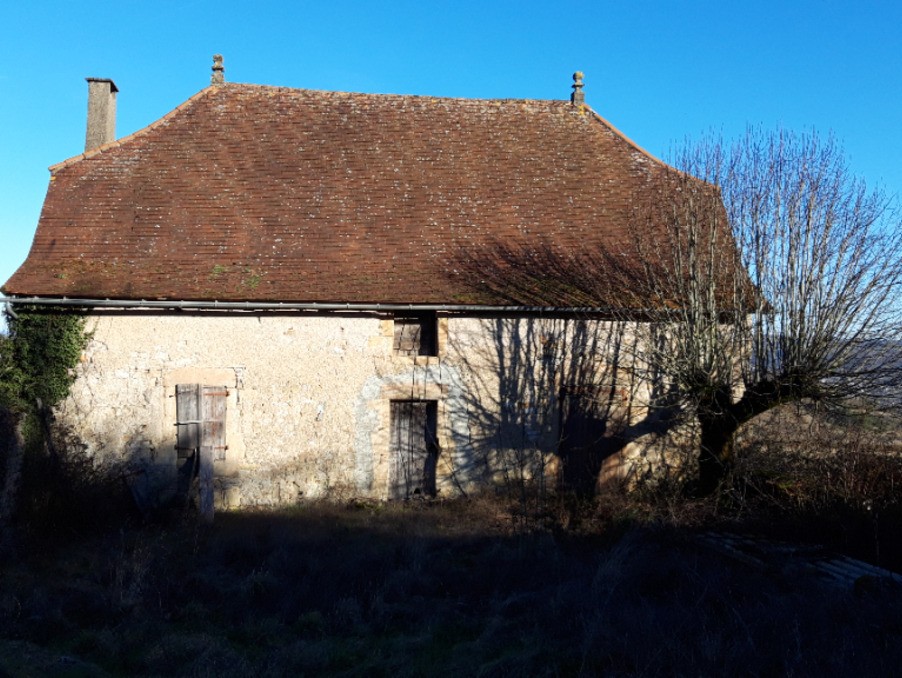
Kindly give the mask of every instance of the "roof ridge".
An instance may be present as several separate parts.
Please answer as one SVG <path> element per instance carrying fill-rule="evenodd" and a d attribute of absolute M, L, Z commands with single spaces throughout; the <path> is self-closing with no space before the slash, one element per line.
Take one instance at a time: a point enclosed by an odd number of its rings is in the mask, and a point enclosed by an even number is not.
<path fill-rule="evenodd" d="M 373 92 L 365 92 L 284 86 L 253 83 L 245 83 L 229 82 L 218 87 L 257 89 L 265 89 L 288 92 L 364 97 L 433 100 L 438 99 L 452 101 L 481 103 L 492 102 L 517 102 L 550 104 L 571 106 L 569 100 L 563 99 L 524 98 L 512 97 L 503 98 L 493 97 L 472 97 L 425 94 Z"/>
<path fill-rule="evenodd" d="M 210 85 L 199 91 L 160 118 L 132 133 L 54 164 L 48 168 L 52 174 L 69 166 L 120 146 L 147 133 L 163 124 L 211 92 L 225 88 L 234 89 L 261 89 L 289 92 L 363 97 L 454 101 L 467 103 L 482 104 L 489 102 L 504 102 L 537 103 L 570 107 L 573 103 L 562 99 L 500 98 L 459 97 L 422 94 L 374 93 L 292 87 L 251 83 L 227 82 L 221 85 Z M 669 163 L 654 155 L 638 144 L 590 106 L 582 103 L 581 108 L 590 114 L 635 150 L 659 165 L 670 168 Z"/>
<path fill-rule="evenodd" d="M 213 90 L 220 88 L 222 86 L 210 85 L 196 93 L 160 118 L 132 133 L 64 160 L 52 165 L 48 169 L 52 174 L 73 164 L 90 158 L 120 146 L 151 131 L 169 120 L 176 115 L 190 106 Z"/>
<path fill-rule="evenodd" d="M 287 92 L 381 98 L 455 101 L 465 103 L 484 104 L 490 102 L 501 103 L 512 102 L 567 106 L 571 105 L 568 101 L 555 99 L 458 97 L 422 94 L 376 93 L 329 90 L 249 83 L 228 82 L 218 85 L 209 85 L 192 96 L 158 119 L 132 133 L 58 162 L 48 167 L 52 174 L 69 166 L 120 146 L 147 133 L 166 122 L 211 92 L 224 89 L 261 89 Z M 587 106 L 590 111 L 631 144 L 651 158 L 661 162 L 646 152 L 593 111 Z"/>

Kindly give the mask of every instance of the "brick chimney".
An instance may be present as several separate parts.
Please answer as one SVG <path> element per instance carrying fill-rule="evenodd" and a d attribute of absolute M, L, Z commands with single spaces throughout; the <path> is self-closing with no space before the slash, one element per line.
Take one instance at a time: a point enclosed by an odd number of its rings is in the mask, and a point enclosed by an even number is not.
<path fill-rule="evenodd" d="M 85 152 L 115 140 L 116 96 L 118 89 L 112 80 L 99 78 L 86 78 L 88 85 L 88 107 Z"/>

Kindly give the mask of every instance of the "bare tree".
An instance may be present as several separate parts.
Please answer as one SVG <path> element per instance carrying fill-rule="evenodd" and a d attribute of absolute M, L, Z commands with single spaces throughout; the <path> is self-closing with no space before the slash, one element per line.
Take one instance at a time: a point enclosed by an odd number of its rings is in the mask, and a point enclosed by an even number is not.
<path fill-rule="evenodd" d="M 621 433 L 623 441 L 688 417 L 699 425 L 699 493 L 713 492 L 733 462 L 733 439 L 740 426 L 762 413 L 787 402 L 807 400 L 831 404 L 866 401 L 877 407 L 902 404 L 897 395 L 902 357 L 902 227 L 893 200 L 850 174 L 842 149 L 832 138 L 752 130 L 732 146 L 714 137 L 686 146 L 672 162 L 677 170 L 658 165 L 649 171 L 648 190 L 634 195 L 634 227 L 631 235 L 617 235 L 575 251 L 550 242 L 496 242 L 477 251 L 461 251 L 456 267 L 475 291 L 525 305 L 579 307 L 629 324 L 643 335 L 628 363 L 651 387 L 645 420 Z"/>
<path fill-rule="evenodd" d="M 713 491 L 732 462 L 734 435 L 743 423 L 783 403 L 805 399 L 834 403 L 861 397 L 880 404 L 894 397 L 898 370 L 902 365 L 902 304 L 902 229 L 891 202 L 881 191 L 869 189 L 849 172 L 843 152 L 832 138 L 752 130 L 731 147 L 714 138 L 684 148 L 673 163 L 684 173 L 672 172 L 662 178 L 656 200 L 641 215 L 659 228 L 636 231 L 664 233 L 663 241 L 636 241 L 637 259 L 645 262 L 643 274 L 632 280 L 657 310 L 644 348 L 647 365 L 669 378 L 679 405 L 696 417 L 700 429 L 699 492 Z"/>

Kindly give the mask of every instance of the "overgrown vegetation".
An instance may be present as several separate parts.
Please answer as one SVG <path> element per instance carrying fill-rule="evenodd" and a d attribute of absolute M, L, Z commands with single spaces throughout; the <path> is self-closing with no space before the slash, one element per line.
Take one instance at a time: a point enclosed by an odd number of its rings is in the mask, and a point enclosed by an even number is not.
<path fill-rule="evenodd" d="M 75 372 L 88 338 L 84 317 L 76 313 L 41 309 L 37 307 L 24 307 L 6 315 L 9 332 L 0 347 L 0 405 L 19 412 L 27 412 L 39 406 L 53 408 L 66 397 L 75 377 Z"/>
<path fill-rule="evenodd" d="M 67 528 L 62 542 L 52 506 L 45 507 L 47 520 L 29 526 L 19 559 L 0 564 L 0 668 L 12 675 L 677 675 L 891 675 L 902 660 L 902 591 L 897 584 L 832 587 L 798 570 L 754 566 L 722 556 L 695 538 L 701 531 L 751 531 L 774 538 L 817 541 L 881 565 L 902 569 L 900 546 L 902 463 L 895 448 L 896 422 L 838 418 L 808 405 L 781 409 L 741 432 L 741 460 L 719 495 L 690 499 L 679 482 L 646 483 L 630 493 L 613 489 L 589 500 L 537 491 L 528 499 L 521 484 L 514 492 L 454 501 L 311 503 L 280 511 L 220 514 L 212 527 L 199 526 L 190 515 L 174 514 L 143 526 L 88 496 L 72 496 L 66 510 L 86 525 L 105 523 L 106 530 Z"/>
<path fill-rule="evenodd" d="M 64 508 L 70 498 L 77 496 L 83 498 L 92 491 L 100 493 L 109 486 L 93 472 L 90 462 L 79 455 L 76 448 L 66 447 L 60 455 L 51 424 L 53 408 L 66 397 L 75 378 L 75 372 L 88 338 L 84 317 L 72 312 L 65 313 L 36 307 L 25 307 L 5 315 L 10 334 L 0 341 L 0 448 L 3 463 L 0 474 L 0 555 L 11 547 L 14 517 L 25 523 L 46 520 L 51 513 L 76 525 L 78 517 Z M 62 510 L 49 512 L 45 508 L 56 503 Z"/>
<path fill-rule="evenodd" d="M 5 569 L 0 586 L 0 666 L 13 675 L 44 675 L 68 671 L 78 675 L 618 675 L 890 675 L 902 659 L 902 602 L 894 589 L 875 593 L 835 590 L 799 575 L 780 576 L 720 558 L 672 525 L 646 524 L 600 505 L 592 517 L 594 528 L 571 531 L 513 530 L 504 505 L 485 499 L 451 504 L 352 504 L 344 507 L 310 505 L 275 514 L 225 515 L 209 531 L 187 525 L 116 532 L 63 549 L 46 548 Z"/>
<path fill-rule="evenodd" d="M 825 411 L 809 401 L 771 411 L 764 419 L 747 427 L 737 441 L 739 461 L 724 495 L 750 529 L 773 535 L 828 544 L 833 548 L 898 572 L 902 572 L 902 499 L 902 426 L 897 416 L 879 413 Z"/>
<path fill-rule="evenodd" d="M 14 360 L 12 340 L 6 334 L 0 334 L 0 407 L 9 408 L 20 400 L 20 372 L 17 368 Z"/>

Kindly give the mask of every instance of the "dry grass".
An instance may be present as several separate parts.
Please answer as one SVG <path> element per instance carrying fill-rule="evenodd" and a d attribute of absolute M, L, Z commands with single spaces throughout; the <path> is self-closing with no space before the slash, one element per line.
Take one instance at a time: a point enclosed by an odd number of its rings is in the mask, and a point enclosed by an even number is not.
<path fill-rule="evenodd" d="M 902 662 L 902 600 L 820 589 L 811 581 L 782 579 L 720 559 L 696 545 L 690 534 L 680 528 L 640 525 L 634 516 L 614 516 L 611 506 L 588 508 L 580 530 L 522 529 L 507 505 L 491 499 L 443 504 L 390 505 L 358 502 L 345 506 L 309 505 L 282 512 L 221 515 L 211 529 L 200 529 L 192 523 L 124 529 L 57 549 L 34 541 L 22 560 L 4 565 L 0 587 L 0 665 L 11 675 L 620 675 L 831 674 L 887 675 Z"/>
<path fill-rule="evenodd" d="M 750 527 L 766 534 L 818 542 L 872 563 L 902 572 L 902 450 L 899 433 L 902 427 L 897 419 L 884 415 L 823 413 L 809 406 L 784 408 L 758 421 L 746 432 L 739 446 L 739 462 L 729 491 L 722 498 L 736 518 Z"/>
<path fill-rule="evenodd" d="M 676 484 L 648 485 L 631 494 L 612 491 L 589 502 L 566 496 L 518 493 L 450 502 L 391 504 L 356 500 L 343 505 L 305 504 L 283 511 L 222 514 L 211 528 L 200 528 L 189 515 L 143 526 L 99 501 L 96 488 L 70 483 L 65 508 L 47 485 L 25 509 L 17 556 L 0 563 L 0 675 L 24 676 L 469 675 L 892 675 L 902 662 L 902 592 L 892 587 L 851 591 L 827 588 L 800 573 L 769 571 L 730 561 L 698 544 L 696 530 L 727 526 L 785 538 L 821 541 L 883 565 L 900 565 L 902 514 L 896 492 L 902 473 L 899 458 L 873 446 L 883 439 L 875 427 L 821 422 L 818 434 L 787 422 L 785 413 L 743 441 L 742 460 L 729 487 L 709 500 L 688 499 Z M 81 501 L 75 487 L 87 488 Z"/>

